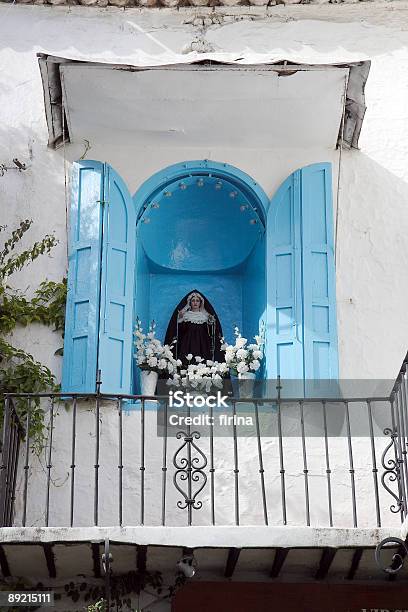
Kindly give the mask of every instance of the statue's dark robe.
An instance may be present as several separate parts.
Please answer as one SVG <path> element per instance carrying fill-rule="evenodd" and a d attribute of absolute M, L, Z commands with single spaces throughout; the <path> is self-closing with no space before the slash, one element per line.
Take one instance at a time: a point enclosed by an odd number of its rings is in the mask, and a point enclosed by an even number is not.
<path fill-rule="evenodd" d="M 224 361 L 224 356 L 221 347 L 222 329 L 217 314 L 204 295 L 204 307 L 207 312 L 214 317 L 215 323 L 212 325 L 208 323 L 182 322 L 177 324 L 178 313 L 186 306 L 188 295 L 193 292 L 201 293 L 196 290 L 192 290 L 183 298 L 174 311 L 168 326 L 165 338 L 165 344 L 171 344 L 174 340 L 173 350 L 173 354 L 186 365 L 188 362 L 187 355 L 199 356 L 206 360 Z"/>

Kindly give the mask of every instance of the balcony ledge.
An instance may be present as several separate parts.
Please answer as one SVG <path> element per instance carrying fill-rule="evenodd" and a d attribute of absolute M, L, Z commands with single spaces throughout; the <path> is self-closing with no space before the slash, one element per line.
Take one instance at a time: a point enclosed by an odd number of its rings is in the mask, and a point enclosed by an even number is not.
<path fill-rule="evenodd" d="M 400 527 L 372 528 L 335 528 L 280 526 L 227 526 L 153 527 L 114 527 L 8 527 L 0 528 L 0 541 L 2 545 L 30 543 L 51 543 L 55 544 L 89 542 L 101 542 L 108 538 L 111 542 L 149 546 L 203 548 L 207 547 L 216 548 L 323 548 L 327 547 L 336 548 L 374 547 L 384 538 L 394 536 L 401 537 Z"/>

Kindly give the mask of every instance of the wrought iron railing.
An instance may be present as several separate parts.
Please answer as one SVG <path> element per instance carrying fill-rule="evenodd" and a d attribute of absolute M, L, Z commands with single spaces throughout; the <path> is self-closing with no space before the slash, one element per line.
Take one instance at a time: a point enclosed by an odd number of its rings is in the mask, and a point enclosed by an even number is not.
<path fill-rule="evenodd" d="M 407 452 L 408 438 L 408 362 L 406 358 L 390 397 L 283 399 L 279 392 L 274 398 L 229 398 L 226 413 L 230 418 L 226 429 L 213 423 L 217 411 L 210 406 L 204 411 L 208 418 L 204 426 L 172 426 L 169 420 L 172 411 L 168 398 L 131 395 L 113 396 L 105 394 L 10 394 L 5 397 L 0 489 L 0 526 L 171 525 L 253 525 L 380 526 L 391 523 L 395 514 L 403 520 L 407 514 L 408 478 Z M 40 401 L 45 416 L 46 432 L 43 448 L 34 452 L 31 436 L 30 403 Z M 240 416 L 252 419 L 248 430 L 238 421 Z M 23 417 L 24 429 L 17 416 L 15 404 Z M 188 408 L 185 416 L 193 417 L 196 413 Z M 393 499 L 390 514 L 390 494 Z"/>

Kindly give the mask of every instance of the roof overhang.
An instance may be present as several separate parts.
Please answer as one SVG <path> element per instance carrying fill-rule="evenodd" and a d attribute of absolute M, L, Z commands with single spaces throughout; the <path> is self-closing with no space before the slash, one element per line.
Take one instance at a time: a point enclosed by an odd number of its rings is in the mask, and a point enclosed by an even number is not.
<path fill-rule="evenodd" d="M 341 142 L 344 146 L 357 148 L 365 109 L 364 89 L 370 66 L 370 61 L 325 65 L 297 64 L 286 61 L 246 63 L 242 60 L 223 62 L 208 57 L 196 63 L 178 63 L 155 66 L 141 66 L 90 62 L 39 54 L 39 62 L 42 78 L 50 147 L 56 148 L 64 142 L 84 142 L 123 146 L 130 145 L 161 147 L 234 147 L 252 149 L 299 148 L 315 147 L 334 148 Z"/>

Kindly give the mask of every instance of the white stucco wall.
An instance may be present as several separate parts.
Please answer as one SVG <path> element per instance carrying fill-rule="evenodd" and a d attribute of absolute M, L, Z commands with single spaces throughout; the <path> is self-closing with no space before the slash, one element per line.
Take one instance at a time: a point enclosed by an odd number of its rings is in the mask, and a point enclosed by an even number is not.
<path fill-rule="evenodd" d="M 9 172 L 0 179 L 1 224 L 15 225 L 21 218 L 34 218 L 30 239 L 36 239 L 53 230 L 61 242 L 50 255 L 41 258 L 12 280 L 18 287 L 33 289 L 45 276 L 56 281 L 66 273 L 66 208 L 69 204 L 64 182 L 69 175 L 70 163 L 84 153 L 83 145 L 69 145 L 64 152 L 47 149 L 47 134 L 37 52 L 80 57 L 87 60 L 136 63 L 143 52 L 159 55 L 168 50 L 179 54 L 197 37 L 217 50 L 244 53 L 246 49 L 304 62 L 337 62 L 370 59 L 372 63 L 366 90 L 367 111 L 360 140 L 361 151 L 343 151 L 339 195 L 337 265 L 336 271 L 340 370 L 341 378 L 394 378 L 407 349 L 408 319 L 405 312 L 408 299 L 406 236 L 408 232 L 407 198 L 408 194 L 408 72 L 408 4 L 405 0 L 348 6 L 276 7 L 271 13 L 247 7 L 219 10 L 224 22 L 204 28 L 192 22 L 206 11 L 197 9 L 151 11 L 134 9 L 124 10 L 0 5 L 0 163 L 9 163 L 14 156 L 29 165 L 25 173 Z M 333 161 L 335 202 L 337 189 L 338 151 L 309 148 L 261 151 L 230 149 L 138 149 L 138 143 L 124 147 L 102 147 L 92 142 L 87 157 L 107 161 L 121 173 L 133 193 L 143 180 L 162 167 L 182 160 L 205 158 L 228 162 L 251 174 L 271 197 L 281 182 L 295 169 L 317 161 Z M 53 355 L 62 342 L 52 331 L 34 327 L 16 332 L 14 339 L 59 374 L 61 360 Z M 248 523 L 260 521 L 260 507 L 253 507 L 250 491 L 258 473 L 251 471 L 255 447 L 243 449 L 242 478 L 248 478 L 247 499 L 242 500 Z M 61 455 L 54 466 L 61 481 L 66 477 L 70 449 L 66 436 L 69 414 L 54 439 Z M 295 524 L 302 512 L 299 502 L 303 466 L 293 461 L 292 499 Z M 107 465 L 115 465 L 115 426 L 103 426 Z M 341 481 L 338 506 L 340 525 L 349 526 L 350 513 L 342 505 L 350 491 Z M 80 516 L 88 516 L 91 501 L 89 485 L 84 482 Z M 365 439 L 356 455 L 358 464 L 366 470 L 369 453 Z M 53 489 L 53 503 L 66 504 L 67 487 Z M 338 459 L 347 478 L 346 451 L 336 439 Z M 364 525 L 374 524 L 371 508 L 363 502 Z M 105 500 L 106 524 L 110 521 L 116 502 Z M 295 459 L 302 450 L 293 438 L 288 454 Z M 131 478 L 126 486 L 137 500 L 137 483 Z M 371 475 L 368 470 L 360 490 L 364 499 Z M 268 444 L 271 462 L 277 462 L 275 442 Z M 128 454 L 131 470 L 137 473 L 137 459 Z M 321 454 L 315 451 L 317 473 L 321 468 Z M 269 496 L 280 495 L 271 480 Z M 158 521 L 157 508 L 151 505 L 152 520 Z M 159 447 L 161 441 L 154 438 L 150 452 Z M 103 474 L 107 484 L 112 480 L 108 468 Z M 113 411 L 105 416 L 107 422 L 116 418 Z M 91 429 L 84 427 L 82 435 L 89 438 Z M 160 473 L 159 450 L 154 462 Z M 222 522 L 230 523 L 227 507 Z M 278 465 L 270 466 L 278 479 Z M 324 484 L 324 474 L 315 476 Z M 228 453 L 222 461 L 232 460 Z M 38 499 L 38 512 L 43 501 Z"/>

